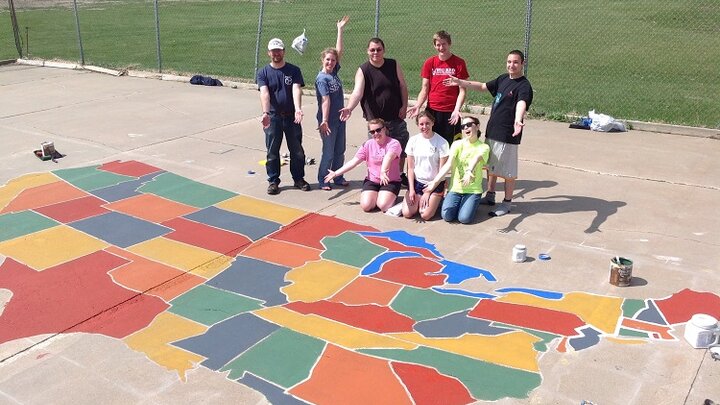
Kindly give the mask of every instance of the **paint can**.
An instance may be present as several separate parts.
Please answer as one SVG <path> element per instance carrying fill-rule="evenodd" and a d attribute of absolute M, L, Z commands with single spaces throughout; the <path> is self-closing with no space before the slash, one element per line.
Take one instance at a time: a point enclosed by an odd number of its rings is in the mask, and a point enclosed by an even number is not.
<path fill-rule="evenodd" d="M 513 247 L 512 256 L 512 260 L 517 263 L 526 261 L 527 249 L 525 245 L 518 244 Z"/>
<path fill-rule="evenodd" d="M 713 316 L 705 314 L 694 314 L 685 326 L 684 337 L 690 344 L 694 348 L 707 348 L 711 345 L 720 343 L 720 326 L 718 326 L 718 320 L 713 317 Z"/>
<path fill-rule="evenodd" d="M 615 257 L 611 259 L 610 274 L 610 278 L 609 282 L 613 285 L 623 287 L 629 286 L 631 282 L 632 276 L 633 262 L 627 258 L 619 257 Z"/>

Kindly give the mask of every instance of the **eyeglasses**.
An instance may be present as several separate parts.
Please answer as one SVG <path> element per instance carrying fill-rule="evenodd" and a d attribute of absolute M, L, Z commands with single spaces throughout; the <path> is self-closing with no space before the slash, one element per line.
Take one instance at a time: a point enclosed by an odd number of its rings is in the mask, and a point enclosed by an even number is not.
<path fill-rule="evenodd" d="M 380 133 L 381 131 L 384 127 L 378 127 L 380 128 L 373 129 L 369 129 L 368 132 L 370 135 L 374 135 L 376 133 Z"/>
<path fill-rule="evenodd" d="M 472 126 L 476 124 L 473 122 L 469 122 L 461 125 L 461 129 L 464 129 L 472 127 Z"/>
<path fill-rule="evenodd" d="M 369 51 L 371 53 L 378 53 L 383 52 L 383 48 L 370 48 Z"/>

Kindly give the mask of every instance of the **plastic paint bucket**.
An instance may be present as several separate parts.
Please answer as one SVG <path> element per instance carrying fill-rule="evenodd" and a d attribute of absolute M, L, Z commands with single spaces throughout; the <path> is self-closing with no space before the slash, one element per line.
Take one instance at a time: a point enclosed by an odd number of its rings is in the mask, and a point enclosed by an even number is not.
<path fill-rule="evenodd" d="M 720 342 L 720 328 L 718 325 L 718 321 L 713 316 L 705 314 L 694 314 L 685 327 L 684 338 L 689 342 L 692 347 L 697 348 L 706 348 L 713 344 Z"/>
<path fill-rule="evenodd" d="M 611 260 L 610 273 L 610 278 L 609 282 L 613 285 L 622 287 L 629 286 L 631 282 L 632 276 L 633 261 L 622 257 L 615 257 Z"/>

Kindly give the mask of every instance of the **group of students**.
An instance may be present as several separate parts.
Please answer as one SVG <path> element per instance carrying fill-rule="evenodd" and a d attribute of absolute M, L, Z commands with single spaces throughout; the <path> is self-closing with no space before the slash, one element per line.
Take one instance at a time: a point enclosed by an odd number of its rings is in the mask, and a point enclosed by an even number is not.
<path fill-rule="evenodd" d="M 440 207 L 443 220 L 472 224 L 479 203 L 494 205 L 497 176 L 504 179 L 504 200 L 489 213 L 495 217 L 509 213 L 517 174 L 518 151 L 527 110 L 532 102 L 532 86 L 523 75 L 524 55 L 518 50 L 510 51 L 506 61 L 507 72 L 488 82 L 470 81 L 465 61 L 451 52 L 451 37 L 446 31 L 439 31 L 432 38 L 437 54 L 427 59 L 421 71 L 422 85 L 416 104 L 408 109 L 408 91 L 401 67 L 397 61 L 384 57 L 385 45 L 380 38 L 372 38 L 368 44 L 368 60 L 356 71 L 354 88 L 345 106 L 342 83 L 338 76 L 343 49 L 343 31 L 350 18 L 344 16 L 337 24 L 337 45 L 321 52 L 322 66 L 315 83 L 318 104 L 317 121 L 323 145 L 318 174 L 319 187 L 325 190 L 349 185 L 343 175 L 363 162 L 368 166 L 361 194 L 361 206 L 364 211 L 379 209 L 384 212 L 394 205 L 403 183 L 407 182 L 407 190 L 402 206 L 402 215 L 410 219 L 419 214 L 425 220 L 431 219 Z M 271 62 L 258 72 L 257 80 L 263 112 L 262 121 L 266 139 L 267 154 L 268 194 L 279 194 L 280 148 L 284 132 L 290 153 L 290 171 L 296 188 L 309 192 L 310 186 L 304 179 L 304 154 L 300 124 L 302 119 L 301 88 L 304 84 L 300 69 L 284 60 L 284 44 L 277 37 L 267 44 Z M 478 118 L 460 113 L 468 88 L 488 92 L 495 98 L 487 125 L 485 143 L 480 138 L 481 132 Z M 367 121 L 368 139 L 348 162 L 344 161 L 346 142 L 346 122 L 359 104 Z M 405 118 L 415 118 L 420 132 L 410 138 Z M 488 190 L 484 198 L 482 184 L 484 168 L 488 170 Z M 444 180 L 450 172 L 449 182 Z"/>

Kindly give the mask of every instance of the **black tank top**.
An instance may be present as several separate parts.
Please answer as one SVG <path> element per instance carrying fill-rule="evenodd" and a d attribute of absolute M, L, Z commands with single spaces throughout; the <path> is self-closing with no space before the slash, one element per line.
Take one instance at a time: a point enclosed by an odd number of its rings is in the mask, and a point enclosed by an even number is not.
<path fill-rule="evenodd" d="M 363 97 L 362 96 L 361 105 L 363 112 L 363 117 L 367 120 L 378 118 L 382 118 L 386 121 L 393 121 L 399 119 L 399 112 L 402 104 L 399 78 L 397 74 L 397 66 L 395 60 L 385 58 L 382 66 L 378 68 L 367 62 L 366 62 L 359 67 L 363 73 L 365 82 Z"/>

